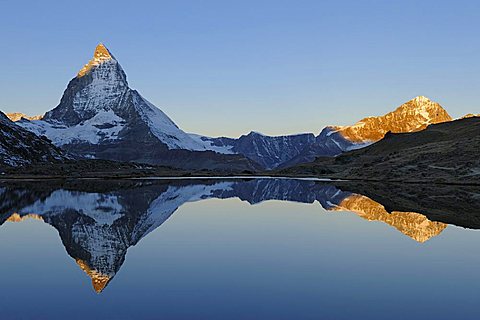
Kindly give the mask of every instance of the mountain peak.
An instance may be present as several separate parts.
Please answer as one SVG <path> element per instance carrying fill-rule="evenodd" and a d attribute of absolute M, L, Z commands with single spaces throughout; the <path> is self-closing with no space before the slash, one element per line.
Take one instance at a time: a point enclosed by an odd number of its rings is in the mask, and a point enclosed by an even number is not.
<path fill-rule="evenodd" d="M 82 77 L 88 73 L 92 68 L 97 66 L 107 61 L 114 60 L 115 60 L 108 49 L 101 43 L 99 43 L 96 47 L 95 49 L 93 58 L 78 72 L 77 77 Z"/>
<path fill-rule="evenodd" d="M 412 112 L 416 114 L 420 114 L 429 124 L 434 123 L 449 121 L 453 120 L 452 119 L 445 109 L 439 104 L 435 102 L 424 96 L 418 96 L 405 103 L 396 109 L 393 113 Z"/>
<path fill-rule="evenodd" d="M 432 102 L 428 97 L 424 96 L 418 96 L 409 101 L 412 102 L 421 103 L 425 103 Z"/>
<path fill-rule="evenodd" d="M 103 58 L 112 59 L 112 56 L 107 48 L 101 43 L 100 43 L 96 46 L 94 54 L 94 58 Z"/>
<path fill-rule="evenodd" d="M 428 125 L 450 121 L 453 119 L 441 105 L 424 96 L 417 96 L 397 108 L 393 111 L 381 116 L 364 118 L 352 126 L 340 127 L 334 128 L 341 134 L 343 138 L 355 143 L 374 142 L 382 139 L 387 132 L 398 133 L 413 132 L 425 129 Z"/>

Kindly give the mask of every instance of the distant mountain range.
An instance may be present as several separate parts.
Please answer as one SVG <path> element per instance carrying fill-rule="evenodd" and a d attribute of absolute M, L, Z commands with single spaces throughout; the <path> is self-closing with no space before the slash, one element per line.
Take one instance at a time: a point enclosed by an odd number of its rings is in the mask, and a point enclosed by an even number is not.
<path fill-rule="evenodd" d="M 220 137 L 214 138 L 184 132 L 164 113 L 134 90 L 129 87 L 125 73 L 116 59 L 104 45 L 100 44 L 96 47 L 93 58 L 87 63 L 69 83 L 58 106 L 47 112 L 44 116 L 28 117 L 20 113 L 16 113 L 7 115 L 19 126 L 34 133 L 38 136 L 45 136 L 66 153 L 79 158 L 125 161 L 159 165 L 166 165 L 178 168 L 195 170 L 202 169 L 237 172 L 254 172 L 264 170 L 280 169 L 314 161 L 318 157 L 334 157 L 346 152 L 362 148 L 380 140 L 389 132 L 396 133 L 403 133 L 420 131 L 433 124 L 452 121 L 451 116 L 438 104 L 422 96 L 412 99 L 386 115 L 366 118 L 351 126 L 330 126 L 323 129 L 317 137 L 311 133 L 281 136 L 268 136 L 254 131 L 237 138 Z"/>

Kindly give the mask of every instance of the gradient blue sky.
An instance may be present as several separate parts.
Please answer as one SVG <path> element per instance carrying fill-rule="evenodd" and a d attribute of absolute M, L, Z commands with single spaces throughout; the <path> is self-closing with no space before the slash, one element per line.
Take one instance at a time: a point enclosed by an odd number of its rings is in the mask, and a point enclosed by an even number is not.
<path fill-rule="evenodd" d="M 366 116 L 384 114 L 417 95 L 425 95 L 440 103 L 455 117 L 472 112 L 479 113 L 480 5 L 478 1 L 365 1 L 355 0 L 333 1 L 178 1 L 6 1 L 0 0 L 1 75 L 0 80 L 0 109 L 7 112 L 19 111 L 29 114 L 40 114 L 56 106 L 68 82 L 91 57 L 97 42 L 103 42 L 121 63 L 128 76 L 130 85 L 165 112 L 185 131 L 214 135 L 238 136 L 251 130 L 272 134 L 307 132 L 318 133 L 324 125 L 334 124 L 343 125 L 350 124 Z"/>

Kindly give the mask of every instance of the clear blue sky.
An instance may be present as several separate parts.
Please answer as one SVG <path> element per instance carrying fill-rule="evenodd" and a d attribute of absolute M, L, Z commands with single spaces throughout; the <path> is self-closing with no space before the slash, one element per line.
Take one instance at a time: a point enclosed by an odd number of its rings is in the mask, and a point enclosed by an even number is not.
<path fill-rule="evenodd" d="M 327 124 L 347 125 L 367 116 L 384 114 L 417 95 L 425 95 L 440 103 L 455 117 L 471 112 L 479 114 L 480 76 L 480 5 L 478 1 L 363 1 L 359 0 L 331 1 L 260 1 L 108 1 L 0 1 L 0 38 L 2 42 L 0 53 L 0 109 L 7 112 L 19 111 L 29 114 L 40 114 L 56 106 L 68 82 L 90 58 L 97 43 L 102 41 L 118 59 L 126 72 L 131 86 L 169 115 L 185 131 L 217 136 L 238 136 L 251 130 L 272 134 L 307 132 L 317 133 Z"/>

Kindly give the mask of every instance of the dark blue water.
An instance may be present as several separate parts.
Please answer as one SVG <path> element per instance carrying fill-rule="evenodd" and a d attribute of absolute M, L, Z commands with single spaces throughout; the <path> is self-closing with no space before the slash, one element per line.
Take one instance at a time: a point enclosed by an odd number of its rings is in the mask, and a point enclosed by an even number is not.
<path fill-rule="evenodd" d="M 470 212 L 471 227 L 442 222 L 451 218 L 429 212 L 382 212 L 383 205 L 365 196 L 332 185 L 286 180 L 253 180 L 244 182 L 218 181 L 123 183 L 59 185 L 51 183 L 5 183 L 1 189 L 0 264 L 0 319 L 452 319 L 475 319 L 479 317 L 478 296 L 480 290 L 479 256 L 480 234 L 476 229 L 475 212 Z M 91 275 L 104 279 L 97 285 L 92 284 Z M 467 218 L 457 220 L 465 224 Z"/>

